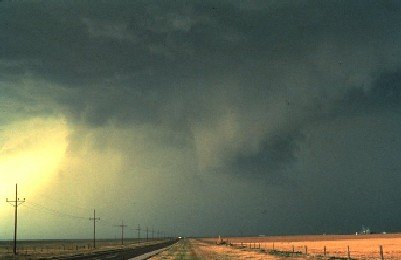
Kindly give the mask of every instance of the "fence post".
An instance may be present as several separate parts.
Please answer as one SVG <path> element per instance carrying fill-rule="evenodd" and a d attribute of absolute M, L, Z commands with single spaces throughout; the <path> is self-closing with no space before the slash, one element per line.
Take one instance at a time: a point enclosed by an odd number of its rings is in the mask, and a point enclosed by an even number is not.
<path fill-rule="evenodd" d="M 347 247 L 347 251 L 348 259 L 351 259 L 350 254 L 349 244 Z"/>
<path fill-rule="evenodd" d="M 383 248 L 381 244 L 379 247 L 380 255 L 380 259 L 383 260 L 384 260 Z"/>
<path fill-rule="evenodd" d="M 326 246 L 324 246 L 324 256 L 326 256 Z"/>
<path fill-rule="evenodd" d="M 309 246 L 305 245 L 305 255 L 308 255 L 308 247 Z"/>
<path fill-rule="evenodd" d="M 275 250 L 274 243 L 274 241 L 272 246 L 273 252 Z"/>
<path fill-rule="evenodd" d="M 259 250 L 261 247 L 259 242 L 259 244 Z"/>
<path fill-rule="evenodd" d="M 292 246 L 292 255 L 293 257 L 295 252 L 294 245 L 292 245 Z"/>

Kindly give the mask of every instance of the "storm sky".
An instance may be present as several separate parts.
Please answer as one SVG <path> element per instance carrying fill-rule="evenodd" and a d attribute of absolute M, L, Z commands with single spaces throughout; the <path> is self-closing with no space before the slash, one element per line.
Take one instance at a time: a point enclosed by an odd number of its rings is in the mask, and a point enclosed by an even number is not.
<path fill-rule="evenodd" d="M 138 224 L 174 235 L 198 236 L 227 235 L 354 233 L 364 225 L 377 232 L 401 230 L 401 71 L 401 1 L 244 1 L 87 1 L 0 1 L 0 167 L 1 195 L 0 239 L 10 239 L 13 234 L 13 208 L 4 200 L 13 196 L 16 181 L 19 185 L 19 194 L 27 200 L 19 209 L 19 235 L 26 238 L 64 238 L 91 237 L 92 227 L 88 219 L 95 208 L 101 219 L 98 234 L 103 237 L 115 237 L 119 230 L 113 226 L 123 221 L 133 229 Z"/>

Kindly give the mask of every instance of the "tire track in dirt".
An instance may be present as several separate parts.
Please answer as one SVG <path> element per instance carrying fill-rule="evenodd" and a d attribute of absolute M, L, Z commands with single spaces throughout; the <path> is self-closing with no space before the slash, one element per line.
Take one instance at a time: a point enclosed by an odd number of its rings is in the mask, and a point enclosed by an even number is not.
<path fill-rule="evenodd" d="M 197 251 L 194 247 L 192 242 L 188 239 L 182 239 L 177 243 L 172 246 L 167 250 L 166 250 L 151 258 L 150 259 L 154 260 L 169 259 L 167 260 L 174 259 L 180 260 L 195 259 L 193 260 L 204 259 L 199 257 L 198 256 Z"/>
<path fill-rule="evenodd" d="M 241 249 L 229 246 L 225 246 L 207 243 L 194 239 L 183 239 L 168 249 L 149 259 L 156 260 L 170 260 L 174 259 L 183 260 L 203 260 L 214 259 L 225 260 L 238 259 L 269 260 L 276 260 L 281 258 L 272 256 L 265 253 L 252 250 Z M 293 259 L 291 258 L 286 258 L 286 260 Z"/>

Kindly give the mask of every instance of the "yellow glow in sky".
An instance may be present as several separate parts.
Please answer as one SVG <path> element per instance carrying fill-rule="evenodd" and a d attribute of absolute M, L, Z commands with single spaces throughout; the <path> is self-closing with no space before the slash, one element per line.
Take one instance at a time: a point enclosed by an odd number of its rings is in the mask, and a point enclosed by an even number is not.
<path fill-rule="evenodd" d="M 64 157 L 67 146 L 67 141 L 68 131 L 65 120 L 61 119 L 33 119 L 12 124 L 4 127 L 0 133 L 0 199 L 8 198 L 14 200 L 15 192 L 15 183 L 18 183 L 20 198 L 27 197 L 35 193 L 36 190 L 46 184 L 57 171 Z"/>

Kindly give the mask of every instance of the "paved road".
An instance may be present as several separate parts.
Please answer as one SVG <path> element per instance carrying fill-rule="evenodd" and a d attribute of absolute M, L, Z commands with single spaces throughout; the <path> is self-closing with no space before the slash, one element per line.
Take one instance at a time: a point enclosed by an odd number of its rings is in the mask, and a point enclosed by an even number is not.
<path fill-rule="evenodd" d="M 150 245 L 136 248 L 116 249 L 98 252 L 95 252 L 89 255 L 78 255 L 69 257 L 57 258 L 60 259 L 72 259 L 76 260 L 79 259 L 106 260 L 104 259 L 111 260 L 126 260 L 135 257 L 140 256 L 148 252 L 153 251 L 164 248 L 177 242 L 178 241 L 170 241 L 172 242 L 167 242 L 154 245 Z"/>

